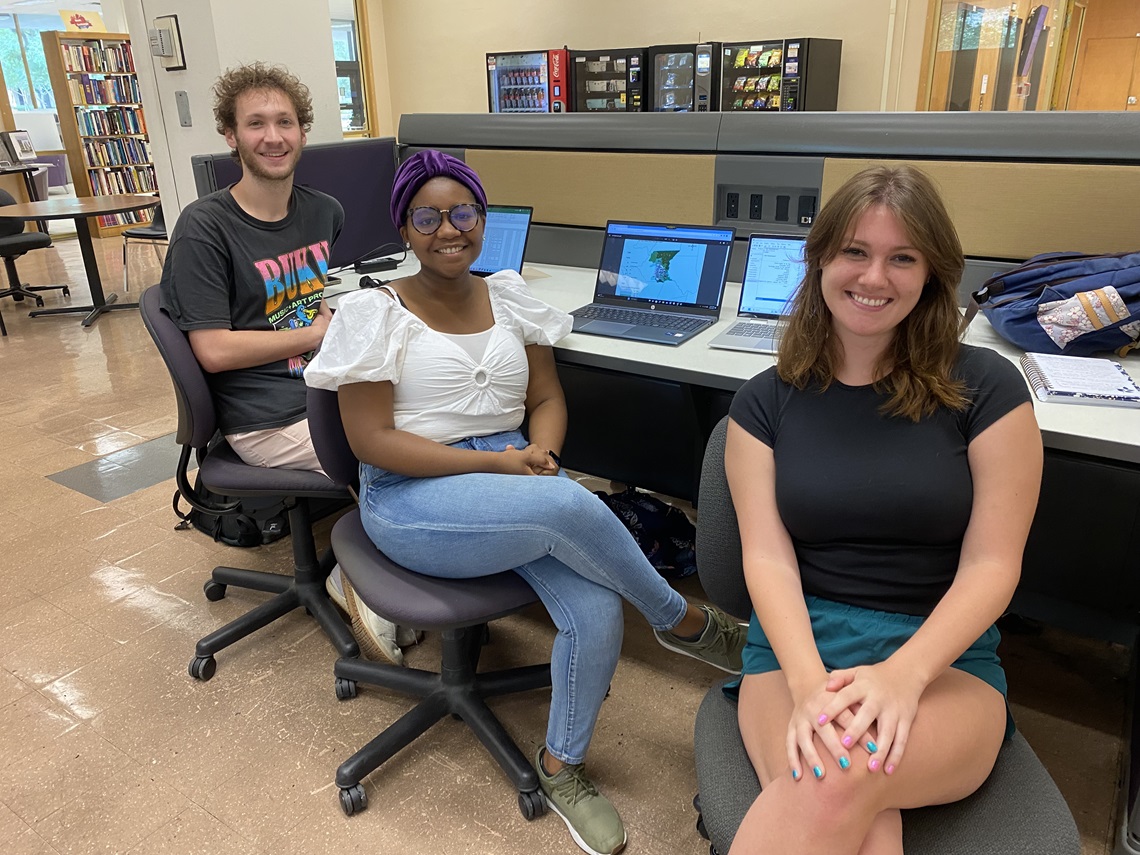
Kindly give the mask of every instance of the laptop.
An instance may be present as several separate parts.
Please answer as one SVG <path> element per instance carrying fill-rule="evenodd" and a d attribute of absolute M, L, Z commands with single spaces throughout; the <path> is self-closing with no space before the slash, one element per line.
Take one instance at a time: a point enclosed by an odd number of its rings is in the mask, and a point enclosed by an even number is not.
<path fill-rule="evenodd" d="M 680 345 L 718 320 L 735 230 L 709 227 L 609 221 L 606 228 L 593 302 L 572 312 L 575 332 L 669 345 Z"/>
<path fill-rule="evenodd" d="M 781 320 L 785 317 L 791 297 L 799 286 L 805 274 L 803 255 L 804 237 L 768 234 L 754 234 L 749 237 L 748 250 L 742 281 L 737 322 L 710 342 L 708 347 L 725 349 L 751 351 L 772 354 L 777 352 L 782 334 Z"/>
<path fill-rule="evenodd" d="M 513 270 L 521 274 L 533 211 L 530 206 L 487 205 L 483 248 L 481 254 L 471 268 L 472 273 L 483 276 L 504 270 Z"/>

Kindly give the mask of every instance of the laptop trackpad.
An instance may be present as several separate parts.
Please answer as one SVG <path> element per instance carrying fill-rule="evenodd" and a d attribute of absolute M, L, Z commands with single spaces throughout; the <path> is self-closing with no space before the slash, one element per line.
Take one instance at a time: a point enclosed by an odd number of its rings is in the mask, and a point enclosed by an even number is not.
<path fill-rule="evenodd" d="M 580 327 L 579 331 L 589 333 L 604 335 L 619 335 L 635 328 L 635 325 L 609 321 L 599 320 L 591 321 Z"/>

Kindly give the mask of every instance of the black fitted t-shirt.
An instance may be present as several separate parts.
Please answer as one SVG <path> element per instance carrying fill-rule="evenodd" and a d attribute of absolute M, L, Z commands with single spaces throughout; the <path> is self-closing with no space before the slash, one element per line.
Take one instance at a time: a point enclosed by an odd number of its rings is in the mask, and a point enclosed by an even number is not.
<path fill-rule="evenodd" d="M 252 217 L 237 204 L 228 187 L 194 201 L 182 213 L 175 226 L 161 280 L 162 305 L 180 329 L 284 330 L 310 325 L 319 307 L 329 266 L 329 252 L 343 225 L 344 213 L 337 199 L 310 188 L 295 185 L 286 218 L 271 223 Z M 298 421 L 305 416 L 307 390 L 302 376 L 309 354 L 302 354 L 256 367 L 206 374 L 214 400 L 219 428 L 226 434 L 279 427 Z"/>
<path fill-rule="evenodd" d="M 1031 396 L 1016 366 L 991 350 L 962 345 L 953 373 L 966 384 L 971 403 L 965 411 L 942 409 L 918 422 L 884 415 L 879 411 L 889 395 L 877 393 L 871 386 L 849 387 L 834 381 L 829 388 L 798 390 L 779 379 L 774 367 L 751 379 L 737 392 L 729 413 L 735 422 L 774 451 L 777 509 L 795 547 L 804 593 L 856 606 L 915 615 L 929 615 L 954 580 L 972 505 L 974 490 L 966 451 L 970 441 Z"/>

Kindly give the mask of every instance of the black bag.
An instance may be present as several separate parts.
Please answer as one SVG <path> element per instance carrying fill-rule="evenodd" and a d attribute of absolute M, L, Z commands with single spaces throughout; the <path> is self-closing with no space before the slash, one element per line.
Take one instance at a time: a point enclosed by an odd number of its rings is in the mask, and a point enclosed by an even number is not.
<path fill-rule="evenodd" d="M 618 494 L 595 493 L 622 521 L 633 536 L 639 547 L 653 566 L 663 577 L 677 579 L 687 577 L 696 572 L 694 545 L 695 529 L 684 512 L 651 495 L 631 487 Z"/>
<path fill-rule="evenodd" d="M 219 505 L 235 502 L 239 502 L 239 509 L 235 512 L 224 514 L 208 514 L 193 508 L 185 513 L 179 508 L 181 493 L 176 491 L 173 498 L 173 510 L 182 521 L 176 526 L 176 530 L 185 530 L 191 526 L 209 535 L 215 540 L 231 546 L 250 547 L 271 543 L 289 534 L 288 508 L 284 500 L 273 497 L 256 497 L 238 498 L 219 495 L 207 489 L 196 476 L 194 490 L 204 504 Z"/>

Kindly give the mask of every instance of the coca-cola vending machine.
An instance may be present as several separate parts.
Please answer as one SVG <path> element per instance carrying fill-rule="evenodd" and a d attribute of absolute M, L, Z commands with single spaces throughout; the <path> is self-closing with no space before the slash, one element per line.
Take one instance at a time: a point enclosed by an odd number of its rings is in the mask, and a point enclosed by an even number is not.
<path fill-rule="evenodd" d="M 565 48 L 541 51 L 486 54 L 488 80 L 489 110 L 493 113 L 534 113 L 565 112 L 569 109 L 570 93 L 568 89 L 568 52 Z"/>

